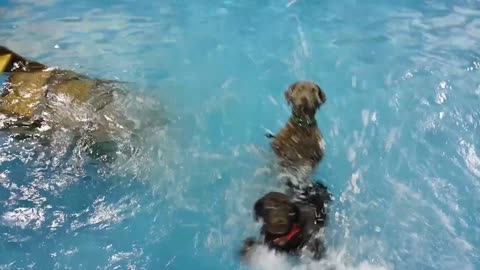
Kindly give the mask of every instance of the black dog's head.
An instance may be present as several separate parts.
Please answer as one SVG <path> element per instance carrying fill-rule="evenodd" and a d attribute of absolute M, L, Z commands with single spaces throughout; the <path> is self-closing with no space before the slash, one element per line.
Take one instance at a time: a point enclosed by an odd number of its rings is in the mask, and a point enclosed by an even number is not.
<path fill-rule="evenodd" d="M 299 218 L 299 210 L 297 206 L 290 201 L 287 195 L 277 192 L 270 192 L 256 202 L 254 208 L 254 215 L 256 220 L 262 218 L 266 232 L 273 235 L 280 235 L 288 233 L 291 229 L 293 224 L 297 222 Z"/>

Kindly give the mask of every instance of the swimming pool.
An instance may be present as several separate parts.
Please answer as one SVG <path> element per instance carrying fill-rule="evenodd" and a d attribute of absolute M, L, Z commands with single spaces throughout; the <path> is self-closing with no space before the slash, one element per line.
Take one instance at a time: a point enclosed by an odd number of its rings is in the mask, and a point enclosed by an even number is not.
<path fill-rule="evenodd" d="M 255 200 L 272 187 L 274 181 L 266 171 L 270 156 L 265 130 L 277 131 L 289 115 L 282 93 L 289 84 L 298 79 L 312 79 L 326 91 L 327 103 L 316 116 L 326 141 L 327 153 L 315 175 L 329 186 L 336 198 L 327 232 L 329 255 L 326 263 L 341 269 L 479 269 L 480 227 L 480 81 L 479 77 L 480 5 L 479 1 L 309 1 L 305 0 L 257 1 L 113 1 L 3 0 L 0 9 L 0 43 L 39 61 L 93 75 L 133 82 L 138 86 L 133 90 L 155 95 L 166 108 L 173 121 L 166 130 L 152 135 L 140 160 L 129 160 L 108 172 L 94 164 L 82 163 L 81 169 L 70 158 L 51 165 L 33 153 L 36 146 L 15 145 L 3 135 L 0 150 L 0 269 L 243 269 L 236 255 L 241 239 L 256 233 L 250 210 Z M 283 257 L 267 254 L 258 265 L 261 269 L 320 269 L 324 264 L 287 262 Z"/>

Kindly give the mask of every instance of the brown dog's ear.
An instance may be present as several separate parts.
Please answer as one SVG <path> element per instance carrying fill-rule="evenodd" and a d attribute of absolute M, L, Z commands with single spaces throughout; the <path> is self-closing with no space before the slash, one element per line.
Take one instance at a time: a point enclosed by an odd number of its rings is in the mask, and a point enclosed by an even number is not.
<path fill-rule="evenodd" d="M 320 102 L 319 106 L 323 105 L 326 101 L 326 96 L 322 89 L 316 84 L 315 85 L 317 88 L 318 94 L 318 98 Z"/>
<path fill-rule="evenodd" d="M 284 92 L 285 98 L 287 102 L 288 105 L 291 105 L 293 101 L 292 95 L 293 89 L 297 86 L 298 82 L 295 83 L 289 86 L 287 90 Z"/>

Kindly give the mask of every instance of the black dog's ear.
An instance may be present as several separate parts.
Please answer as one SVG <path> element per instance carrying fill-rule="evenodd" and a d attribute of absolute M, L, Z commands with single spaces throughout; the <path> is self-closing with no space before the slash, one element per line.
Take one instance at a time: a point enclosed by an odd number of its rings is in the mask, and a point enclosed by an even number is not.
<path fill-rule="evenodd" d="M 315 85 L 317 88 L 318 100 L 319 98 L 320 104 L 318 105 L 323 105 L 326 101 L 326 96 L 323 90 L 316 84 Z"/>
<path fill-rule="evenodd" d="M 294 204 L 293 206 L 293 210 L 295 214 L 295 216 L 293 220 L 294 223 L 298 223 L 300 220 L 300 210 L 298 206 Z"/>
<path fill-rule="evenodd" d="M 259 220 L 259 218 L 264 216 L 264 202 L 263 198 L 258 200 L 257 200 L 255 204 L 254 205 L 254 220 L 257 221 Z"/>
<path fill-rule="evenodd" d="M 293 88 L 294 90 L 298 83 L 298 82 L 295 83 L 289 86 L 287 90 L 284 93 L 285 99 L 287 100 L 287 104 L 289 105 L 292 104 L 293 100 L 292 96 Z"/>

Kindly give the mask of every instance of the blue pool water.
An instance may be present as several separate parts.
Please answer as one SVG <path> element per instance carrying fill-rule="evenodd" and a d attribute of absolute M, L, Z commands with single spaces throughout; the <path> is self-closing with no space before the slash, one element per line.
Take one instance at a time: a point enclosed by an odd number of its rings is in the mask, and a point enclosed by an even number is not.
<path fill-rule="evenodd" d="M 289 116 L 282 93 L 288 85 L 299 79 L 312 79 L 326 91 L 327 101 L 316 116 L 326 142 L 326 155 L 315 175 L 326 183 L 336 197 L 327 231 L 328 258 L 322 263 L 294 262 L 267 252 L 256 265 L 259 269 L 326 269 L 327 265 L 342 269 L 480 269 L 480 52 L 480 2 L 471 0 L 447 1 L 313 1 L 309 0 L 221 1 L 132 1 L 0 0 L 0 43 L 36 60 L 91 75 L 131 82 L 136 85 L 130 91 L 149 95 L 165 107 L 171 121 L 166 129 L 154 130 L 143 142 L 141 154 L 108 168 L 63 155 L 56 150 L 41 150 L 39 146 L 14 143 L 0 134 L 0 269 L 244 269 L 236 254 L 242 238 L 256 234 L 258 226 L 252 222 L 250 209 L 257 198 L 276 185 L 268 170 L 271 159 L 265 130 L 277 131 Z"/>

